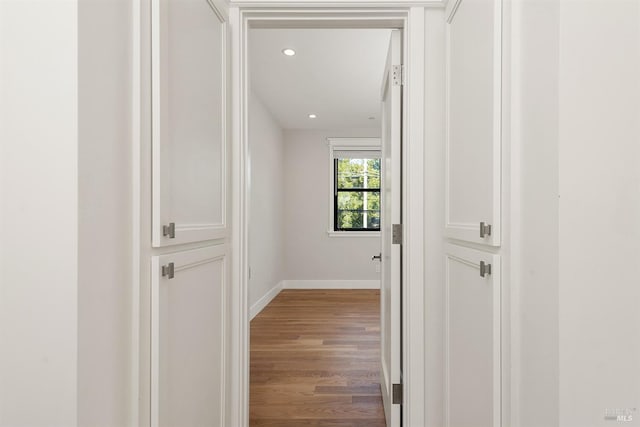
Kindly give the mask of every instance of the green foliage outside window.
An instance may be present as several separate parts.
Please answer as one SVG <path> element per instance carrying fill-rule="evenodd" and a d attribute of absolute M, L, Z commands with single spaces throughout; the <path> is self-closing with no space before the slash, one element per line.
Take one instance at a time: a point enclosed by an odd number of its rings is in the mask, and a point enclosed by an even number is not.
<path fill-rule="evenodd" d="M 336 208 L 335 226 L 336 230 L 362 229 L 373 230 L 379 230 L 380 226 L 380 159 L 336 159 Z"/>

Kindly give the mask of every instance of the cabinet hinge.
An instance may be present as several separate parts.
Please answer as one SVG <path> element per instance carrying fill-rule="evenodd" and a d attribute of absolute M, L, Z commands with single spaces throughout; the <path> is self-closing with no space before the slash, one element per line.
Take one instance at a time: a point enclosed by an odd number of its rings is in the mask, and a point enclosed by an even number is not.
<path fill-rule="evenodd" d="M 492 227 L 491 224 L 488 224 L 484 222 L 480 222 L 480 236 L 481 238 L 485 238 L 487 236 L 491 236 L 492 231 Z"/>
<path fill-rule="evenodd" d="M 393 384 L 392 387 L 392 404 L 402 404 L 403 398 L 403 388 L 402 384 Z"/>
<path fill-rule="evenodd" d="M 392 227 L 392 244 L 399 244 L 401 245 L 403 241 L 403 225 L 401 224 L 393 224 Z"/>
<path fill-rule="evenodd" d="M 491 275 L 492 273 L 492 265 L 490 264 L 485 263 L 484 261 L 480 261 L 480 275 L 481 277 L 485 277 L 487 275 Z"/>
<path fill-rule="evenodd" d="M 405 84 L 404 75 L 405 75 L 404 66 L 405 65 L 393 65 L 392 68 L 392 84 L 395 86 L 401 86 Z"/>
<path fill-rule="evenodd" d="M 163 228 L 163 236 L 171 238 L 175 238 L 175 223 L 171 222 L 173 223 L 169 223 L 169 225 L 164 225 Z"/>
<path fill-rule="evenodd" d="M 173 279 L 174 277 L 175 272 L 174 263 L 172 262 L 168 264 L 163 266 L 162 267 L 162 276 L 164 277 L 168 277 L 168 279 Z"/>

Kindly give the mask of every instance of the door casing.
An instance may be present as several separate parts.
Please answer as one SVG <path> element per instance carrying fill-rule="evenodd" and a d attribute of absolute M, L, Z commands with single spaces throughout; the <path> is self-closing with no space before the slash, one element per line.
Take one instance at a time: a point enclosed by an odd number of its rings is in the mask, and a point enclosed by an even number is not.
<path fill-rule="evenodd" d="M 229 391 L 228 412 L 230 426 L 247 427 L 249 420 L 249 327 L 248 288 L 249 179 L 248 160 L 248 32 L 250 28 L 386 28 L 403 30 L 403 53 L 405 94 L 403 102 L 402 173 L 402 221 L 404 225 L 402 273 L 403 283 L 402 343 L 404 387 L 403 400 L 403 426 L 425 425 L 424 403 L 425 394 L 424 275 L 424 199 L 425 37 L 425 6 L 443 7 L 441 3 L 416 6 L 409 5 L 390 7 L 345 2 L 344 7 L 336 7 L 334 2 L 317 1 L 314 5 L 290 3 L 283 7 L 251 6 L 229 8 L 229 19 L 231 26 L 232 144 L 231 153 L 232 211 L 231 215 L 232 239 L 232 275 L 230 317 Z"/>

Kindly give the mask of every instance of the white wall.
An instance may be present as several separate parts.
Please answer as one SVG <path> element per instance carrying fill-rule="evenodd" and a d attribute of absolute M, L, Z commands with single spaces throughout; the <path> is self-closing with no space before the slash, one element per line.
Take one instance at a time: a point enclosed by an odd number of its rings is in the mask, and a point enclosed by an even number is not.
<path fill-rule="evenodd" d="M 558 426 L 559 397 L 558 392 L 559 365 L 558 352 L 558 270 L 559 266 L 558 239 L 558 61 L 559 1 L 534 2 L 514 2 L 513 27 L 512 167 L 514 172 L 512 176 L 512 244 L 513 258 L 511 284 L 514 317 L 512 319 L 513 409 L 514 425 L 523 427 Z"/>
<path fill-rule="evenodd" d="M 126 425 L 131 409 L 130 237 L 131 187 L 130 171 L 131 37 L 131 1 L 82 0 L 41 2 L 8 1 L 0 3 L 0 25 L 2 42 L 1 152 L 2 236 L 0 240 L 0 332 L 0 426 L 103 426 Z"/>
<path fill-rule="evenodd" d="M 285 130 L 285 255 L 286 261 L 284 277 L 289 280 L 379 280 L 379 274 L 375 270 L 375 263 L 370 258 L 380 252 L 380 237 L 328 237 L 330 192 L 329 186 L 329 155 L 327 137 L 379 137 L 379 131 L 375 129 L 352 130 Z"/>
<path fill-rule="evenodd" d="M 514 247 L 513 284 L 517 314 L 513 319 L 514 359 L 514 424 L 518 426 L 606 426 L 616 422 L 604 420 L 606 410 L 640 408 L 640 289 L 638 285 L 640 250 L 640 79 L 640 4 L 632 0 L 616 0 L 524 2 L 515 2 L 514 17 L 514 115 L 513 119 L 514 175 Z M 627 425 L 640 425 L 640 415 L 636 410 Z"/>
<path fill-rule="evenodd" d="M 640 281 L 640 3 L 635 0 L 560 1 L 559 106 L 559 252 L 560 426 L 567 427 L 612 425 L 603 418 L 606 409 L 636 408 L 629 426 L 640 426 Z"/>
<path fill-rule="evenodd" d="M 1 143 L 0 164 L 0 349 L 0 426 L 75 426 L 77 421 L 78 211 L 78 100 L 77 1 L 28 2 L 16 0 L 0 2 L 0 139 Z"/>
<path fill-rule="evenodd" d="M 251 93 L 249 108 L 249 128 L 250 172 L 251 179 L 250 188 L 249 260 L 251 275 L 249 282 L 249 307 L 251 307 L 284 279 L 284 216 L 285 212 L 284 195 L 284 139 L 282 129 L 256 96 Z"/>
<path fill-rule="evenodd" d="M 132 261 L 131 242 L 131 48 L 131 16 L 132 0 L 80 0 L 78 11 L 79 161 L 78 346 L 78 424 L 82 426 L 127 426 L 131 401 L 131 295 L 132 291 L 131 274 Z"/>

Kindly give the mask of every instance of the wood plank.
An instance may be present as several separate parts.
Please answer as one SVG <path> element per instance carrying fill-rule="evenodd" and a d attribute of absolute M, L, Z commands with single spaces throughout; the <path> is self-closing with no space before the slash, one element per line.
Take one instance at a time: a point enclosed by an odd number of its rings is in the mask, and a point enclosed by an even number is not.
<path fill-rule="evenodd" d="M 386 427 L 380 391 L 379 369 L 380 357 L 379 290 L 284 290 L 259 314 L 251 321 L 250 400 L 250 427 Z"/>

